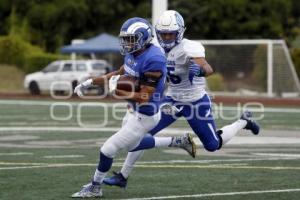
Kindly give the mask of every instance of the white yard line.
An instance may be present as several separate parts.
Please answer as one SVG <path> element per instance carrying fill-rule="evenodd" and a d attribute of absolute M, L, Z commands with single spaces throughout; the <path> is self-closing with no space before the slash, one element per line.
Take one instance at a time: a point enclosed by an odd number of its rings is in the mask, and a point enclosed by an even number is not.
<path fill-rule="evenodd" d="M 300 158 L 300 154 L 296 154 L 288 153 L 289 154 L 285 153 L 251 153 L 254 155 L 263 156 L 278 157 L 289 157 Z"/>
<path fill-rule="evenodd" d="M 39 165 L 27 166 L 23 166 L 7 167 L 0 167 L 0 171 L 2 170 L 6 170 L 23 169 L 27 169 L 44 168 L 50 168 L 65 167 L 69 167 L 86 166 L 96 166 L 96 164 L 51 164 L 47 165 Z"/>
<path fill-rule="evenodd" d="M 211 165 L 213 164 L 207 165 L 142 165 L 138 164 L 134 167 L 147 168 L 169 168 L 167 169 L 174 168 L 195 168 L 214 169 L 260 169 L 279 170 L 300 170 L 300 167 L 287 167 L 261 166 L 252 166 L 236 165 L 232 165 L 226 164 L 228 165 L 219 164 Z"/>
<path fill-rule="evenodd" d="M 33 153 L 29 152 L 17 152 L 13 153 L 0 153 L 0 156 L 12 156 L 27 155 L 33 155 Z"/>
<path fill-rule="evenodd" d="M 92 104 L 96 105 L 100 104 L 102 105 L 104 104 L 108 106 L 106 107 L 112 107 L 117 105 L 120 106 L 126 106 L 126 103 L 122 102 L 117 102 L 113 103 L 103 102 L 76 102 L 58 101 L 52 100 L 54 101 L 47 101 L 39 100 L 41 101 L 31 100 L 0 100 L 0 105 L 38 105 L 49 106 L 55 103 L 60 103 L 67 104 L 75 106 L 82 104 Z M 300 113 L 300 109 L 296 108 L 284 108 L 268 107 L 264 107 L 263 112 L 280 113 Z M 221 106 L 222 110 L 232 111 L 236 111 L 238 107 L 232 106 Z M 256 107 L 251 108 L 249 107 L 250 110 L 254 112 L 262 112 L 261 108 L 254 108 Z M 213 109 L 215 110 L 219 110 L 219 106 L 218 106 Z"/>
<path fill-rule="evenodd" d="M 104 104 L 108 106 L 106 107 L 111 107 L 117 105 L 126 107 L 127 103 L 121 102 L 110 103 L 104 102 L 99 102 L 101 101 L 95 102 L 97 101 L 91 102 L 83 102 L 85 101 L 79 102 L 74 102 L 62 101 L 58 101 L 52 100 L 54 101 L 46 101 L 40 100 L 42 101 L 28 100 L 0 100 L 0 105 L 23 105 L 42 106 L 49 106 L 53 104 L 59 103 L 68 104 L 74 106 L 81 105 L 79 104 L 84 104 L 99 105 L 99 104 L 103 105 Z"/>
<path fill-rule="evenodd" d="M 178 160 L 160 161 L 138 161 L 138 164 L 162 164 L 187 163 L 191 163 L 202 164 L 209 163 L 228 162 L 246 162 L 261 161 L 265 161 L 284 160 L 295 160 L 298 158 L 294 157 L 282 157 L 278 158 L 278 157 L 269 158 L 263 157 L 265 158 L 254 158 L 236 159 L 224 159 L 206 160 Z"/>
<path fill-rule="evenodd" d="M 14 132 L 18 132 L 18 134 L 26 133 L 31 132 L 40 132 L 44 133 L 53 132 L 58 132 L 63 134 L 66 132 L 70 133 L 87 132 L 95 132 L 99 133 L 104 132 L 117 132 L 121 127 L 107 127 L 95 128 L 89 127 L 85 128 L 75 127 L 59 127 L 43 126 L 41 127 L 0 127 L 0 133 Z M 237 145 L 248 144 L 255 145 L 260 144 L 258 145 L 279 144 L 300 144 L 300 137 L 282 137 L 284 136 L 279 137 L 271 136 L 267 134 L 263 134 L 259 137 L 244 137 L 248 134 L 244 134 L 244 136 L 242 134 L 235 137 L 227 143 L 230 145 L 237 144 Z M 167 128 L 159 132 L 158 136 L 175 135 L 179 135 L 188 132 L 193 132 L 189 129 Z M 202 146 L 202 145 L 195 135 L 195 140 L 196 144 Z"/>
<path fill-rule="evenodd" d="M 43 158 L 51 159 L 64 158 L 75 158 L 84 157 L 84 155 L 50 155 L 46 156 L 43 156 Z"/>
<path fill-rule="evenodd" d="M 244 162 L 263 161 L 286 160 L 297 160 L 297 158 L 291 157 L 279 157 L 267 158 L 263 157 L 265 158 L 254 158 L 234 159 L 221 159 L 201 160 L 176 160 L 156 161 L 138 161 L 137 163 L 138 165 L 155 164 L 200 164 L 219 163 L 221 162 L 220 166 L 221 165 L 226 165 L 224 164 L 228 162 L 228 163 L 237 162 L 241 164 L 240 162 Z M 72 165 L 83 165 L 81 164 L 94 165 L 91 163 L 47 163 L 43 162 L 39 163 L 21 162 L 1 162 L 0 160 L 0 165 L 49 165 L 53 164 Z M 114 165 L 121 165 L 124 163 L 120 162 L 114 162 Z M 233 164 L 227 164 L 230 165 L 235 165 Z"/>
<path fill-rule="evenodd" d="M 34 127 L 28 127 L 24 126 L 26 127 L 0 127 L 0 132 L 15 131 L 29 132 L 36 131 L 57 131 L 64 132 L 68 131 L 73 132 L 82 132 L 86 131 L 93 132 L 102 132 L 100 131 L 115 132 L 117 131 L 121 128 L 119 127 L 101 127 L 97 128 L 89 127 L 85 128 L 77 127 L 56 127 L 50 126 L 46 127 L 44 126 L 38 127 L 32 126 Z M 191 132 L 191 130 L 189 129 L 169 128 L 166 129 L 159 132 L 162 133 L 167 133 L 176 134 L 186 132 Z"/>
<path fill-rule="evenodd" d="M 245 163 L 224 164 L 220 164 L 192 165 L 185 165 L 163 164 L 154 164 L 154 165 L 149 163 L 145 165 L 146 164 L 137 163 L 135 167 L 138 168 L 166 168 L 170 169 L 171 168 L 193 168 L 214 169 L 259 169 L 280 170 L 300 170 L 300 167 L 292 167 L 286 166 L 282 167 L 278 166 L 250 166 L 243 164 Z M 45 168 L 67 167 L 89 166 L 96 166 L 96 163 L 16 163 L 4 162 L 0 162 L 0 166 L 3 165 L 15 165 L 12 167 L 0 167 L 0 170 L 5 170 L 24 169 Z M 116 167 L 120 167 L 124 164 L 120 162 L 121 163 L 114 163 L 113 166 Z M 24 165 L 22 166 L 15 166 L 17 165 Z"/>
<path fill-rule="evenodd" d="M 297 188 L 293 189 L 289 189 L 271 190 L 267 190 L 249 191 L 234 192 L 218 193 L 208 193 L 202 194 L 184 195 L 179 195 L 165 196 L 161 196 L 142 198 L 137 198 L 121 199 L 124 200 L 145 200 L 164 199 L 173 199 L 192 198 L 210 197 L 219 196 L 233 196 L 240 195 L 259 194 L 278 193 L 279 193 L 300 192 L 300 188 Z"/>
<path fill-rule="evenodd" d="M 64 132 L 68 131 L 73 132 L 79 132 L 88 131 L 92 132 L 97 131 L 95 132 L 106 131 L 110 131 L 112 132 L 117 131 L 121 128 L 119 127 L 107 127 L 95 128 L 91 127 L 87 128 L 82 128 L 77 126 L 71 127 L 66 127 L 60 126 L 62 127 L 48 126 L 39 126 L 41 127 L 35 126 L 30 127 L 24 126 L 26 127 L 0 127 L 0 132 L 15 131 L 29 132 L 34 131 L 60 131 Z"/>

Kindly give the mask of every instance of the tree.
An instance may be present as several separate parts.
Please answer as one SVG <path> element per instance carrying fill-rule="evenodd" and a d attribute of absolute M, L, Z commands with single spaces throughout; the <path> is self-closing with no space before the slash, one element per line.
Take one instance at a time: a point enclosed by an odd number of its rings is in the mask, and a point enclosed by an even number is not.
<path fill-rule="evenodd" d="M 0 0 L 0 35 L 9 34 L 13 26 L 14 33 L 21 34 L 23 38 L 34 44 L 41 46 L 46 50 L 54 52 L 58 50 L 61 45 L 68 44 L 73 38 L 87 38 L 105 32 L 117 35 L 123 22 L 128 18 L 137 16 L 149 19 L 151 18 L 151 1 L 147 0 L 129 0 L 125 1 L 117 0 L 46 0 Z M 267 0 L 263 1 L 257 0 L 195 0 L 191 1 L 181 0 L 169 0 L 169 9 L 173 9 L 179 11 L 185 19 L 187 28 L 186 35 L 192 39 L 220 39 L 269 38 L 275 39 L 283 37 L 290 42 L 299 35 L 300 15 L 300 3 L 296 0 Z"/>
<path fill-rule="evenodd" d="M 255 0 L 215 0 L 213 1 L 205 0 L 187 1 L 181 0 L 170 1 L 169 8 L 178 10 L 184 16 L 187 26 L 188 26 L 186 34 L 192 38 L 223 39 L 266 38 L 280 38 L 284 36 L 291 23 L 287 18 L 292 15 L 291 14 L 292 5 L 291 0 L 267 0 L 263 1 Z"/>

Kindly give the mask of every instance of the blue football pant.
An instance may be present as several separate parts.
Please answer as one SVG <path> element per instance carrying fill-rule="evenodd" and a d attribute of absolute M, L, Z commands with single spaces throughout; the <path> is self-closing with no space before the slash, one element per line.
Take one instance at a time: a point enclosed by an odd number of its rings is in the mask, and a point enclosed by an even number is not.
<path fill-rule="evenodd" d="M 162 112 L 161 119 L 156 127 L 149 132 L 151 135 L 155 135 L 161 130 L 169 126 L 174 122 L 180 117 L 185 117 L 190 126 L 194 132 L 198 137 L 202 143 L 205 149 L 209 151 L 214 151 L 220 148 L 222 144 L 222 140 L 216 130 L 215 122 L 211 112 L 211 102 L 209 97 L 207 94 L 197 101 L 190 103 L 178 102 L 168 97 L 165 98 L 164 103 L 169 103 L 175 106 L 180 111 L 174 115 L 168 115 Z"/>

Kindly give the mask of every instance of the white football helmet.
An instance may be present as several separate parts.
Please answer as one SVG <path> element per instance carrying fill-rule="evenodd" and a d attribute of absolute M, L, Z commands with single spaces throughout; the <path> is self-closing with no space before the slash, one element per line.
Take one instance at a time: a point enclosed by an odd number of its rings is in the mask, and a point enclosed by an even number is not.
<path fill-rule="evenodd" d="M 158 40 L 160 44 L 167 52 L 171 49 L 176 45 L 180 43 L 183 38 L 183 36 L 185 29 L 184 21 L 182 17 L 177 11 L 171 10 L 166 10 L 160 17 L 155 27 L 156 32 Z M 176 36 L 175 40 L 171 41 L 164 41 L 160 34 L 162 34 L 163 33 L 172 33 L 176 34 Z"/>

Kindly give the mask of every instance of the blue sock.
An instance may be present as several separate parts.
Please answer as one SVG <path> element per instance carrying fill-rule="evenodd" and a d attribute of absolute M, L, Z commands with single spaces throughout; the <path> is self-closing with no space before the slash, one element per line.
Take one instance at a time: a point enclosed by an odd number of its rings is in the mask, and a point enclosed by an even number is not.
<path fill-rule="evenodd" d="M 155 141 L 153 136 L 149 134 L 147 134 L 141 141 L 139 145 L 134 149 L 130 152 L 141 150 L 154 148 L 155 146 Z"/>
<path fill-rule="evenodd" d="M 113 159 L 106 156 L 101 152 L 100 153 L 100 160 L 98 166 L 99 167 L 97 167 L 100 172 L 105 172 L 109 171 L 110 167 L 111 168 L 113 161 Z"/>

